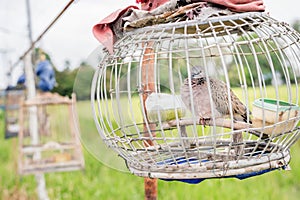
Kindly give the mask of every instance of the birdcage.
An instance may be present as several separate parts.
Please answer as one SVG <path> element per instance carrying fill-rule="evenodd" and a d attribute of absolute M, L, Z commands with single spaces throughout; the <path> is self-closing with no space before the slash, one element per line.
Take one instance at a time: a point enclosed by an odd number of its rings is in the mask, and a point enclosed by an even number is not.
<path fill-rule="evenodd" d="M 0 90 L 0 109 L 4 110 L 5 108 L 5 98 L 6 94 L 5 90 Z"/>
<path fill-rule="evenodd" d="M 4 100 L 5 104 L 5 138 L 17 137 L 19 130 L 19 126 L 18 119 L 20 107 L 20 102 L 25 95 L 25 93 L 24 89 L 10 89 L 5 91 L 5 96 Z"/>
<path fill-rule="evenodd" d="M 4 116 L 5 118 L 5 112 L 4 114 L 5 108 L 5 98 L 6 94 L 4 90 L 0 90 L 0 123 L 1 125 L 2 123 L 1 128 L 0 132 L 1 130 L 4 134 L 5 132 L 5 127 L 4 122 L 5 124 L 4 120 L 5 120 Z"/>
<path fill-rule="evenodd" d="M 300 35 L 285 23 L 279 22 L 265 13 L 249 12 L 215 16 L 211 16 L 204 20 L 200 18 L 180 20 L 138 28 L 129 31 L 114 45 L 114 54 L 107 53 L 102 60 L 94 76 L 92 87 L 92 102 L 95 120 L 99 133 L 106 144 L 124 159 L 130 172 L 139 176 L 175 180 L 189 180 L 194 183 L 207 178 L 231 177 L 245 178 L 277 169 L 287 169 L 290 161 L 289 149 L 299 138 L 299 128 L 300 110 L 298 106 L 299 101 L 300 51 Z M 192 81 L 196 71 L 203 70 L 203 78 Z M 240 101 L 244 106 L 243 115 L 235 106 L 236 101 Z M 203 93 L 197 91 L 198 85 L 202 85 Z M 201 113 L 199 106 L 208 113 Z"/>
<path fill-rule="evenodd" d="M 76 99 L 75 94 L 72 95 L 72 99 L 55 94 L 49 93 L 42 93 L 31 99 L 24 101 L 21 108 L 20 119 L 19 146 L 19 173 L 23 175 L 28 174 L 33 174 L 37 173 L 79 170 L 84 168 L 84 160 L 79 137 L 79 133 L 77 117 L 75 109 L 76 103 Z"/>

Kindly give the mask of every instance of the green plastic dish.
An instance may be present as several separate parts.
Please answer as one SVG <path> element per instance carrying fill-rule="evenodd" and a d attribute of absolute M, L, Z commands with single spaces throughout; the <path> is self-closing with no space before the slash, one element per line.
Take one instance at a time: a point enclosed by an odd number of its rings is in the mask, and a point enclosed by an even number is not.
<path fill-rule="evenodd" d="M 275 112 L 278 111 L 296 110 L 300 110 L 300 107 L 298 105 L 289 103 L 284 101 L 273 99 L 263 98 L 259 98 L 261 99 L 256 99 L 253 103 L 254 106 L 265 109 L 270 110 Z"/>

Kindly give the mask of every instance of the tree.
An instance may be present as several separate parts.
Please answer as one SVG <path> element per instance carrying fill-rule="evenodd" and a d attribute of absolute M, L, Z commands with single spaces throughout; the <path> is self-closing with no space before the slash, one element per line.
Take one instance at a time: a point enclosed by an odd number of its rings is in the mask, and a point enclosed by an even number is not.
<path fill-rule="evenodd" d="M 294 20 L 292 24 L 292 26 L 296 31 L 300 33 L 300 20 Z"/>
<path fill-rule="evenodd" d="M 85 62 L 80 63 L 80 67 L 76 69 L 76 76 L 74 82 L 73 90 L 76 94 L 78 100 L 83 100 L 90 99 L 90 92 L 92 83 L 92 79 L 95 71 L 94 68 L 93 68 Z"/>
<path fill-rule="evenodd" d="M 55 92 L 63 96 L 68 96 L 70 97 L 73 91 L 73 84 L 76 76 L 76 72 L 73 72 L 76 70 L 70 71 L 67 69 L 64 70 L 60 72 L 56 70 L 55 69 L 56 79 L 57 84 L 56 85 L 52 91 L 53 92 Z"/>
<path fill-rule="evenodd" d="M 286 80 L 286 75 L 292 73 L 290 68 L 288 65 L 287 69 L 282 66 L 282 62 L 286 59 L 284 52 L 276 45 L 283 45 L 278 42 L 277 44 L 272 40 L 264 38 L 259 38 L 256 34 L 252 34 L 250 41 L 246 43 L 241 42 L 248 40 L 243 37 L 239 38 L 237 42 L 240 42 L 238 51 L 233 53 L 236 55 L 230 65 L 229 75 L 230 81 L 232 86 L 240 86 L 243 81 L 242 77 L 238 76 L 243 69 L 246 79 L 246 83 L 248 86 L 252 84 L 256 86 L 259 85 L 259 81 L 263 82 L 266 85 L 270 85 L 276 74 L 279 74 L 279 78 L 284 82 L 288 80 Z M 294 76 L 290 76 L 291 80 L 289 81 L 294 81 Z M 283 58 L 281 57 L 281 53 L 283 53 Z M 240 58 L 241 62 L 238 62 Z M 274 71 L 271 71 L 273 67 Z"/>

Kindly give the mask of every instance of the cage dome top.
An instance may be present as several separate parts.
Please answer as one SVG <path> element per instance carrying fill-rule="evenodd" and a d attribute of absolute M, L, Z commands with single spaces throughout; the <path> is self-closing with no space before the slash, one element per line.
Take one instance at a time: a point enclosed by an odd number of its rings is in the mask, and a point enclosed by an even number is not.
<path fill-rule="evenodd" d="M 103 58 L 95 75 L 92 86 L 92 101 L 94 116 L 99 133 L 106 144 L 124 158 L 130 171 L 136 175 L 167 179 L 191 179 L 221 177 L 240 177 L 246 174 L 251 175 L 288 166 L 290 160 L 289 149 L 299 138 L 299 91 L 298 82 L 300 74 L 300 43 L 300 35 L 287 24 L 279 22 L 264 13 L 244 13 L 224 16 L 211 16 L 204 19 L 185 19 L 181 21 L 174 21 L 135 29 L 125 33 L 123 38 L 114 45 L 114 54 L 107 53 Z M 267 110 L 271 99 L 273 110 Z M 287 106 L 285 110 L 281 109 L 283 104 Z M 261 106 L 256 106 L 258 100 Z"/>

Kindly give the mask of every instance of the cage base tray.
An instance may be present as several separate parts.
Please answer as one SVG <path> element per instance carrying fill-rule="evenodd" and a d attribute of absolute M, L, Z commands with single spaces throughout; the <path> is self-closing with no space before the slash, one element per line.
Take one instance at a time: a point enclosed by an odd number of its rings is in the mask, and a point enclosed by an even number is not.
<path fill-rule="evenodd" d="M 256 175 L 277 169 L 284 168 L 287 166 L 290 161 L 290 154 L 288 150 L 275 151 L 280 147 L 273 145 L 273 146 L 269 144 L 270 150 L 263 153 L 255 152 L 249 152 L 242 155 L 234 155 L 234 146 L 232 151 L 222 152 L 214 152 L 210 150 L 203 151 L 203 146 L 201 150 L 195 148 L 193 151 L 179 152 L 177 154 L 169 155 L 167 151 L 162 147 L 156 149 L 153 147 L 147 151 L 135 153 L 136 154 L 132 156 L 137 160 L 127 161 L 127 165 L 130 172 L 138 176 L 156 178 L 172 180 L 191 179 L 221 178 L 232 177 L 241 178 Z M 250 144 L 248 148 L 258 148 Z M 160 162 L 153 162 L 153 160 L 158 160 L 160 157 Z M 173 148 L 177 145 L 173 144 Z"/>

